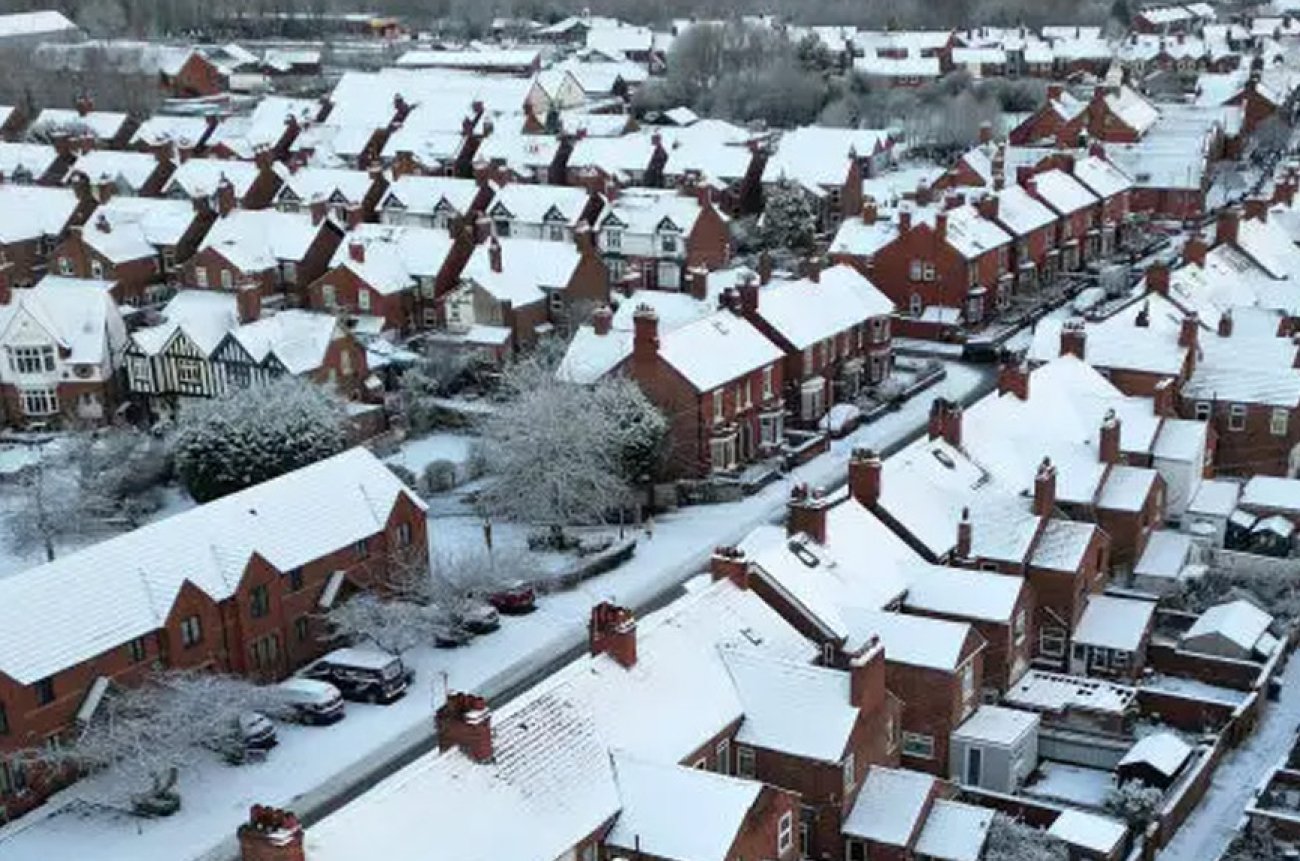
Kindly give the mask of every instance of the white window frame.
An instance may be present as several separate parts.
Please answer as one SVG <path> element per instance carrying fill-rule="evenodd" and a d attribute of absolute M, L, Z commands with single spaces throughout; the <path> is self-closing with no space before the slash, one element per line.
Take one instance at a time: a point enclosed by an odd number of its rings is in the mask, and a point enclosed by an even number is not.
<path fill-rule="evenodd" d="M 1208 421 L 1212 414 L 1212 404 L 1208 401 L 1198 401 L 1195 405 L 1195 418 L 1199 421 Z"/>
<path fill-rule="evenodd" d="M 1066 632 L 1060 629 L 1052 627 L 1045 627 L 1039 630 L 1039 651 L 1042 656 L 1056 658 L 1064 657 L 1066 653 L 1066 642 L 1068 638 Z"/>
<path fill-rule="evenodd" d="M 1027 611 L 1022 606 L 1016 613 L 1013 622 L 1013 638 L 1016 646 L 1022 645 L 1026 639 L 1027 635 Z"/>
<path fill-rule="evenodd" d="M 182 618 L 180 625 L 180 633 L 182 648 L 191 648 L 201 643 L 203 639 L 202 622 L 200 617 L 195 613 Z"/>
<path fill-rule="evenodd" d="M 923 276 L 923 262 L 918 259 L 912 259 L 909 264 L 909 280 L 914 281 L 921 281 Z"/>
<path fill-rule="evenodd" d="M 777 845 L 777 850 L 778 856 L 782 856 L 792 848 L 793 844 L 794 823 L 792 811 L 786 811 L 780 818 L 778 822 Z"/>
<path fill-rule="evenodd" d="M 1238 432 L 1245 430 L 1247 417 L 1247 406 L 1244 404 L 1232 404 L 1229 408 L 1228 421 L 1227 426 L 1229 431 Z"/>
<path fill-rule="evenodd" d="M 917 293 L 913 293 L 909 298 L 909 312 L 910 316 L 918 318 L 924 313 L 924 304 L 921 296 Z"/>
<path fill-rule="evenodd" d="M 1271 435 L 1284 437 L 1288 434 L 1289 420 L 1289 411 L 1285 408 L 1274 408 L 1271 413 L 1270 418 L 1270 431 Z"/>
<path fill-rule="evenodd" d="M 842 763 L 843 790 L 846 795 L 854 789 L 857 784 L 856 771 L 856 761 L 854 752 L 849 752 L 845 757 Z"/>
<path fill-rule="evenodd" d="M 36 417 L 55 415 L 59 412 L 59 400 L 57 392 L 54 386 L 35 388 L 25 388 L 19 389 L 20 402 L 24 415 Z"/>
<path fill-rule="evenodd" d="M 234 277 L 231 270 L 223 268 L 220 272 L 220 283 L 223 290 L 232 290 L 234 286 Z"/>
<path fill-rule="evenodd" d="M 774 396 L 773 381 L 773 368 L 767 365 L 762 372 L 762 387 L 764 401 L 770 399 Z"/>
<path fill-rule="evenodd" d="M 727 775 L 731 774 L 731 750 L 730 739 L 724 737 L 715 745 L 715 763 L 718 773 Z"/>
<path fill-rule="evenodd" d="M 372 302 L 370 291 L 362 286 L 357 293 L 357 302 L 359 310 L 367 313 L 371 310 Z"/>
<path fill-rule="evenodd" d="M 935 752 L 935 741 L 933 736 L 920 733 L 902 732 L 902 753 L 907 756 L 923 759 L 933 759 Z"/>
<path fill-rule="evenodd" d="M 91 261 L 91 278 L 98 280 L 103 280 L 104 276 L 104 267 L 102 262 L 96 259 Z"/>
<path fill-rule="evenodd" d="M 56 368 L 54 349 L 52 345 L 39 345 L 37 346 L 20 346 L 8 348 L 9 362 L 10 368 L 15 374 L 28 375 L 54 372 Z"/>
<path fill-rule="evenodd" d="M 738 745 L 736 749 L 736 776 L 740 777 L 751 778 L 755 777 L 756 771 L 756 757 L 754 749 L 744 745 Z"/>
<path fill-rule="evenodd" d="M 205 289 L 209 287 L 208 270 L 204 267 L 201 266 L 196 268 L 194 272 L 195 276 L 195 282 L 198 287 Z"/>
<path fill-rule="evenodd" d="M 622 234 L 622 230 L 607 228 L 604 232 L 604 244 L 606 249 L 611 250 L 621 250 Z"/>
<path fill-rule="evenodd" d="M 721 387 L 712 393 L 712 405 L 713 421 L 714 425 L 723 423 L 725 416 L 725 403 L 724 390 Z"/>

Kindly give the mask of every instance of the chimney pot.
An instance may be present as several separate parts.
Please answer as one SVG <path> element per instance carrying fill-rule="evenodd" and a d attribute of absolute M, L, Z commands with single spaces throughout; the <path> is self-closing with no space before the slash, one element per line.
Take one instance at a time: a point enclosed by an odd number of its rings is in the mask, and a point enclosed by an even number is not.
<path fill-rule="evenodd" d="M 494 236 L 490 238 L 488 245 L 489 260 L 490 267 L 492 271 L 498 273 L 502 272 L 503 267 L 502 254 L 502 248 L 498 238 Z"/>
<path fill-rule="evenodd" d="M 877 505 L 881 493 L 882 462 L 874 450 L 867 448 L 854 448 L 849 464 L 849 489 L 854 499 L 865 508 L 872 509 Z"/>
<path fill-rule="evenodd" d="M 1181 322 L 1178 343 L 1179 347 L 1194 349 L 1198 346 L 1199 332 L 1199 316 L 1194 310 L 1186 313 Z"/>
<path fill-rule="evenodd" d="M 1221 314 L 1218 323 L 1217 332 L 1220 337 L 1227 338 L 1232 336 L 1233 330 L 1233 318 L 1231 309 L 1225 309 Z"/>
<path fill-rule="evenodd" d="M 1035 515 L 1046 518 L 1050 517 L 1055 507 L 1055 493 L 1056 471 L 1049 458 L 1044 457 L 1035 476 L 1033 510 Z"/>
<path fill-rule="evenodd" d="M 749 567 L 748 562 L 743 551 L 733 546 L 722 546 L 716 548 L 710 560 L 710 571 L 712 578 L 715 582 L 722 579 L 728 579 L 740 589 L 749 589 Z"/>
<path fill-rule="evenodd" d="M 1010 393 L 1022 401 L 1027 401 L 1029 393 L 1029 369 L 1020 357 L 1015 357 L 999 366 L 997 384 L 999 395 Z"/>
<path fill-rule="evenodd" d="M 592 608 L 589 623 L 589 650 L 591 655 L 607 654 L 624 668 L 631 668 L 637 663 L 637 653 L 636 618 L 629 609 L 607 602 L 603 602 Z"/>
<path fill-rule="evenodd" d="M 826 514 L 828 506 L 825 496 L 819 489 L 811 489 L 804 485 L 798 485 L 792 489 L 787 508 L 787 534 L 791 536 L 805 534 L 818 544 L 826 544 Z"/>
<path fill-rule="evenodd" d="M 1121 448 L 1120 444 L 1121 424 L 1113 409 L 1109 409 L 1105 415 L 1101 426 L 1099 444 L 1099 455 L 1101 463 L 1112 464 L 1121 463 Z"/>
<path fill-rule="evenodd" d="M 484 698 L 463 692 L 451 692 L 442 706 L 437 710 L 435 718 L 439 747 L 443 752 L 457 746 L 466 756 L 478 762 L 487 762 L 493 758 L 493 744 L 491 732 L 491 713 Z"/>
<path fill-rule="evenodd" d="M 237 830 L 241 861 L 305 861 L 304 832 L 300 822 L 292 812 L 270 806 L 252 805 L 248 818 Z"/>
<path fill-rule="evenodd" d="M 611 308 L 607 305 L 603 305 L 592 312 L 592 322 L 594 333 L 599 336 L 603 336 L 608 335 L 612 328 L 613 313 Z"/>
<path fill-rule="evenodd" d="M 971 556 L 973 540 L 973 525 L 970 519 L 970 513 L 968 508 L 963 508 L 957 530 L 957 539 L 955 551 L 957 559 L 969 559 Z"/>

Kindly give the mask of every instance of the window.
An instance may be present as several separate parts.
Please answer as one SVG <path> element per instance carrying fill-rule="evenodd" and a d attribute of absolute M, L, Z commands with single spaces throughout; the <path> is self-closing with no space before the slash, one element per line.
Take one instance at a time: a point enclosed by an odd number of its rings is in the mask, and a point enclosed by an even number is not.
<path fill-rule="evenodd" d="M 47 705 L 54 701 L 55 695 L 54 681 L 53 677 L 46 677 L 36 682 L 33 687 L 37 698 L 38 705 L 42 706 Z"/>
<path fill-rule="evenodd" d="M 909 278 L 913 281 L 918 281 L 922 280 L 923 272 L 923 263 L 919 260 L 911 260 L 909 267 Z"/>
<path fill-rule="evenodd" d="M 270 610 L 270 605 L 269 592 L 265 585 L 258 585 L 251 590 L 250 597 L 250 615 L 254 618 L 260 618 L 266 616 Z"/>
<path fill-rule="evenodd" d="M 923 280 L 927 282 L 932 282 L 936 280 L 936 270 L 934 264 L 930 263 L 925 263 L 923 267 Z"/>
<path fill-rule="evenodd" d="M 661 237 L 661 253 L 674 256 L 677 252 L 677 238 L 672 235 L 665 235 Z"/>
<path fill-rule="evenodd" d="M 755 754 L 752 748 L 745 746 L 738 746 L 736 753 L 736 772 L 737 776 L 751 778 L 755 776 Z"/>
<path fill-rule="evenodd" d="M 1228 429 L 1231 431 L 1241 431 L 1245 429 L 1247 408 L 1242 404 L 1234 404 L 1230 406 L 1229 412 Z"/>
<path fill-rule="evenodd" d="M 762 389 L 764 401 L 773 397 L 773 370 L 770 366 L 763 369 Z"/>
<path fill-rule="evenodd" d="M 846 839 L 846 856 L 849 861 L 867 861 L 866 856 L 865 844 L 861 841 L 853 839 Z"/>
<path fill-rule="evenodd" d="M 752 402 L 750 381 L 747 378 L 741 382 L 737 383 L 736 388 L 735 397 L 737 409 L 743 409 L 752 406 Z"/>
<path fill-rule="evenodd" d="M 565 228 L 561 225 L 547 225 L 547 237 L 550 241 L 561 242 L 565 240 Z"/>
<path fill-rule="evenodd" d="M 358 290 L 357 298 L 358 308 L 363 312 L 369 312 L 371 309 L 371 299 L 370 292 L 363 288 Z"/>
<path fill-rule="evenodd" d="M 46 416 L 58 413 L 59 409 L 59 403 L 56 391 L 52 388 L 43 388 L 39 389 L 26 389 L 20 390 L 21 405 L 24 413 L 29 416 Z"/>
<path fill-rule="evenodd" d="M 102 262 L 98 260 L 92 260 L 91 265 L 91 274 L 92 278 L 102 280 L 104 276 L 104 268 Z"/>
<path fill-rule="evenodd" d="M 1040 632 L 1040 653 L 1045 656 L 1052 657 L 1061 657 L 1065 654 L 1066 636 L 1065 632 L 1058 628 L 1043 628 Z"/>
<path fill-rule="evenodd" d="M 6 710 L 3 703 L 0 703 L 0 735 L 5 735 L 9 733 L 9 727 Z"/>
<path fill-rule="evenodd" d="M 399 523 L 397 529 L 397 542 L 398 546 L 403 547 L 409 546 L 411 542 L 411 531 L 409 523 Z"/>
<path fill-rule="evenodd" d="M 914 293 L 909 298 L 909 314 L 914 317 L 920 317 L 923 311 L 923 303 L 920 295 Z"/>
<path fill-rule="evenodd" d="M 132 663 L 141 663 L 146 659 L 147 653 L 146 640 L 142 637 L 138 637 L 129 642 L 129 653 Z"/>
<path fill-rule="evenodd" d="M 195 280 L 198 287 L 203 288 L 207 288 L 209 284 L 208 272 L 206 268 L 199 267 L 194 270 Z"/>
<path fill-rule="evenodd" d="M 503 219 L 494 220 L 494 232 L 497 237 L 509 237 L 511 234 L 511 225 L 509 220 Z"/>
<path fill-rule="evenodd" d="M 181 620 L 180 629 L 182 647 L 189 648 L 194 646 L 202 641 L 202 628 L 200 616 L 194 615 L 190 615 Z"/>
<path fill-rule="evenodd" d="M 321 286 L 321 300 L 324 307 L 329 310 L 336 308 L 337 304 L 336 290 L 334 285 L 326 283 Z"/>
<path fill-rule="evenodd" d="M 270 669 L 275 667 L 279 654 L 279 644 L 277 635 L 272 634 L 254 641 L 250 649 L 253 664 L 256 669 Z"/>
<path fill-rule="evenodd" d="M 66 257 L 60 257 L 58 263 L 60 274 L 67 276 L 71 276 L 73 273 L 73 268 L 70 259 Z"/>
<path fill-rule="evenodd" d="M 34 374 L 55 371 L 55 365 L 54 350 L 52 346 L 31 346 L 29 347 L 15 347 L 9 348 L 9 363 L 12 370 L 20 374 Z"/>
<path fill-rule="evenodd" d="M 1288 431 L 1289 414 L 1286 408 L 1276 408 L 1272 410 L 1270 418 L 1270 433 L 1275 436 L 1286 436 Z"/>
<path fill-rule="evenodd" d="M 715 424 L 720 423 L 724 420 L 724 394 L 723 390 L 719 389 L 713 392 L 713 420 Z"/>
<path fill-rule="evenodd" d="M 1014 641 L 1017 646 L 1021 645 L 1024 641 L 1027 635 L 1027 615 L 1025 609 L 1021 608 L 1016 613 L 1013 626 Z"/>
<path fill-rule="evenodd" d="M 716 771 L 721 774 L 731 774 L 730 757 L 730 740 L 725 738 L 717 743 L 715 750 Z"/>
<path fill-rule="evenodd" d="M 202 374 L 199 362 L 192 360 L 178 360 L 176 367 L 177 373 L 177 380 L 180 385 L 187 386 L 197 386 L 201 384 Z"/>
<path fill-rule="evenodd" d="M 1195 405 L 1195 418 L 1200 421 L 1208 421 L 1211 415 L 1212 410 L 1210 402 L 1206 401 L 1198 401 Z"/>
<path fill-rule="evenodd" d="M 347 377 L 353 375 L 352 353 L 345 351 L 340 352 L 339 361 L 339 370 L 341 375 Z"/>
<path fill-rule="evenodd" d="M 778 855 L 783 855 L 790 850 L 793 845 L 793 813 L 788 811 L 781 816 L 778 824 L 777 847 Z"/>
<path fill-rule="evenodd" d="M 920 758 L 931 759 L 934 755 L 934 741 L 933 736 L 915 733 L 905 732 L 902 735 L 902 750 L 904 755 Z"/>
<path fill-rule="evenodd" d="M 25 791 L 27 786 L 25 767 L 20 761 L 0 762 L 0 796 L 19 794 Z"/>
<path fill-rule="evenodd" d="M 621 249 L 621 231 L 608 229 L 604 232 L 605 246 L 608 250 L 617 250 Z"/>
<path fill-rule="evenodd" d="M 220 280 L 222 288 L 226 290 L 230 290 L 233 289 L 233 273 L 227 269 L 222 269 L 220 273 Z"/>
<path fill-rule="evenodd" d="M 975 691 L 974 678 L 974 666 L 972 662 L 968 661 L 961 669 L 961 690 L 963 703 L 968 703 L 973 699 Z"/>
<path fill-rule="evenodd" d="M 760 416 L 760 441 L 763 446 L 775 446 L 779 441 L 783 433 L 783 418 L 781 412 L 765 413 Z"/>
<path fill-rule="evenodd" d="M 368 555 L 368 544 L 367 539 L 363 538 L 354 543 L 354 555 L 359 559 L 365 559 Z"/>
<path fill-rule="evenodd" d="M 282 262 L 281 266 L 282 280 L 283 283 L 296 284 L 297 280 L 297 267 L 295 261 L 287 260 Z"/>
<path fill-rule="evenodd" d="M 303 587 L 304 583 L 303 571 L 301 567 L 291 569 L 287 574 L 289 584 L 289 591 L 294 592 L 300 591 Z"/>
<path fill-rule="evenodd" d="M 309 618 L 302 616 L 295 619 L 294 626 L 295 637 L 298 642 L 305 642 L 309 636 Z"/>
<path fill-rule="evenodd" d="M 850 752 L 843 761 L 842 765 L 843 787 L 846 796 L 856 785 L 856 765 L 854 753 Z"/>

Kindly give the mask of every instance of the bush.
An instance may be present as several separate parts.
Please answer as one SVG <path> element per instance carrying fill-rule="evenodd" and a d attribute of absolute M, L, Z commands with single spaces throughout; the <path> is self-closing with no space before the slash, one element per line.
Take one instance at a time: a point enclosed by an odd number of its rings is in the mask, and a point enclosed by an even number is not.
<path fill-rule="evenodd" d="M 457 465 L 453 462 L 442 458 L 431 462 L 425 466 L 422 477 L 423 481 L 422 486 L 425 493 L 432 494 L 446 492 L 454 488 L 458 482 Z"/>

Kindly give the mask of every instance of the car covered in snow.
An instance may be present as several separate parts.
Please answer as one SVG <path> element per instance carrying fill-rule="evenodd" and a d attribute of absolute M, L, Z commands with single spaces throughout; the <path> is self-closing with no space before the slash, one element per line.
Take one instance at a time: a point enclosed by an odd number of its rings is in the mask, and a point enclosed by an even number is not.
<path fill-rule="evenodd" d="M 339 649 L 329 653 L 306 667 L 300 675 L 306 678 L 330 683 L 336 687 L 345 699 L 364 702 L 389 704 L 404 696 L 414 676 L 413 671 L 406 667 L 400 658 L 372 647 L 354 647 Z"/>
<path fill-rule="evenodd" d="M 532 586 L 522 581 L 515 581 L 488 595 L 487 600 L 496 610 L 507 615 L 521 615 L 532 612 L 536 607 L 536 593 Z"/>
<path fill-rule="evenodd" d="M 279 715 L 287 720 L 310 725 L 329 725 L 337 722 L 345 717 L 344 702 L 339 689 L 331 683 L 311 678 L 292 677 L 275 686 L 273 696 L 279 706 Z"/>

